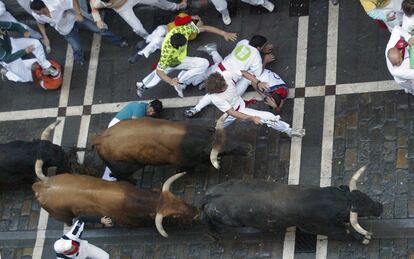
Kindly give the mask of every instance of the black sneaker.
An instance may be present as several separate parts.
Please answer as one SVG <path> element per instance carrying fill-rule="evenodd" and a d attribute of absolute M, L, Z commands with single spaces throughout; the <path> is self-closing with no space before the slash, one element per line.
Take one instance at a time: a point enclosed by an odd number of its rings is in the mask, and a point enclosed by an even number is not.
<path fill-rule="evenodd" d="M 142 55 L 138 54 L 138 51 L 136 54 L 128 58 L 128 62 L 132 64 L 136 63 L 140 58 L 141 56 Z"/>
<path fill-rule="evenodd" d="M 144 40 L 139 41 L 138 43 L 136 43 L 135 47 L 136 51 L 140 51 L 142 49 L 146 46 L 146 41 Z"/>

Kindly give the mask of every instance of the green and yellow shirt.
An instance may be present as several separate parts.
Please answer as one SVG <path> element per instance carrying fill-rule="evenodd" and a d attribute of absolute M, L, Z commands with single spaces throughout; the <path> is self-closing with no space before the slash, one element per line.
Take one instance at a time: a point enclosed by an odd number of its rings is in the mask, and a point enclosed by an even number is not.
<path fill-rule="evenodd" d="M 199 30 L 197 26 L 192 22 L 188 24 L 176 27 L 169 31 L 164 40 L 162 44 L 160 60 L 159 60 L 157 68 L 163 70 L 169 67 L 174 67 L 179 65 L 184 59 L 187 55 L 187 44 L 178 48 L 178 49 L 174 48 L 171 44 L 170 39 L 173 34 L 179 33 L 183 35 L 188 40 L 193 33 L 199 34 Z"/>

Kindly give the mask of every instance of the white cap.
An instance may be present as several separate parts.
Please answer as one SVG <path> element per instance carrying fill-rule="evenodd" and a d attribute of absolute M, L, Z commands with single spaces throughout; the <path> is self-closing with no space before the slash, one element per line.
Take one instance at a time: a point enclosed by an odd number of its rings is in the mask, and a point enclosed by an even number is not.
<path fill-rule="evenodd" d="M 71 249 L 72 245 L 72 241 L 70 240 L 58 239 L 54 244 L 54 249 L 56 253 L 63 253 Z"/>

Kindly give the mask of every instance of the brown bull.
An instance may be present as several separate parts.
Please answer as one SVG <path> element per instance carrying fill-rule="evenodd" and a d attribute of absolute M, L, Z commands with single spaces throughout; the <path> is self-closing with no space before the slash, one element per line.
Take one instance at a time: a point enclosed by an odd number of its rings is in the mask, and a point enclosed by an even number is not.
<path fill-rule="evenodd" d="M 180 217 L 186 219 L 192 219 L 198 216 L 198 210 L 184 202 L 169 191 L 171 184 L 186 173 L 175 174 L 164 183 L 162 192 L 154 190 L 140 190 L 128 183 L 122 182 L 110 182 L 89 176 L 83 175 L 64 174 L 51 177 L 44 176 L 41 167 L 41 161 L 36 166 L 36 173 L 41 180 L 33 184 L 32 188 L 38 201 L 45 210 L 49 212 L 52 217 L 58 220 L 70 223 L 73 218 L 79 216 L 110 216 L 117 224 L 125 226 L 138 226 L 144 220 L 155 219 L 157 228 L 161 234 L 166 237 L 168 236 L 162 226 L 162 218 L 169 216 Z"/>
<path fill-rule="evenodd" d="M 189 124 L 159 119 L 145 118 L 122 121 L 112 127 L 105 130 L 101 135 L 96 137 L 92 140 L 92 144 L 100 156 L 111 170 L 114 176 L 121 179 L 125 179 L 136 170 L 146 165 L 174 165 L 178 167 L 180 171 L 186 171 L 203 162 L 210 160 L 214 167 L 219 168 L 218 155 L 236 154 L 245 155 L 249 154 L 252 145 L 241 143 L 236 140 L 232 142 L 225 140 L 233 138 L 227 138 L 223 128 L 223 122 L 226 116 L 225 114 L 218 120 L 216 128 Z"/>

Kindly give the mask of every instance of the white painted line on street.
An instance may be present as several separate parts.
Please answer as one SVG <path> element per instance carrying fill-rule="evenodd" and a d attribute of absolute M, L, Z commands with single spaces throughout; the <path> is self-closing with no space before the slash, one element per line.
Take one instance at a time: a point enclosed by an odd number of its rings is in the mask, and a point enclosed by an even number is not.
<path fill-rule="evenodd" d="M 297 49 L 296 58 L 296 65 L 295 84 L 295 88 L 304 88 L 306 83 L 306 72 L 307 56 L 308 34 L 308 26 L 309 16 L 304 16 L 300 17 L 299 16 L 298 25 Z"/>
<path fill-rule="evenodd" d="M 336 90 L 336 94 L 339 95 L 351 94 L 362 93 L 381 92 L 388 91 L 395 91 L 400 90 L 402 91 L 401 87 L 393 80 L 392 80 L 387 81 L 365 82 L 361 83 L 341 84 L 337 85 Z"/>
<path fill-rule="evenodd" d="M 325 94 L 325 86 L 319 86 L 309 87 L 309 86 L 305 88 L 305 97 L 315 97 L 324 96 Z"/>
<path fill-rule="evenodd" d="M 80 127 L 77 144 L 77 147 L 82 148 L 86 147 L 88 137 L 88 133 L 90 122 L 91 116 L 89 115 L 83 115 L 81 119 Z M 81 151 L 77 152 L 79 163 L 83 164 L 85 152 L 84 151 Z"/>
<path fill-rule="evenodd" d="M 322 142 L 320 186 L 325 187 L 331 185 L 332 166 L 333 144 L 333 137 L 335 114 L 335 105 L 336 95 L 325 96 L 324 107 L 324 112 L 323 133 Z M 337 57 L 338 35 L 338 13 L 339 9 L 338 5 L 335 6 L 329 3 L 328 18 L 327 47 L 326 72 L 325 85 L 336 85 L 337 67 Z M 319 235 L 317 237 L 316 251 L 315 255 L 316 259 L 327 259 L 328 243 L 328 237 Z"/>
<path fill-rule="evenodd" d="M 97 72 L 99 56 L 101 43 L 101 36 L 97 34 L 94 34 L 92 44 L 90 57 L 88 70 L 86 86 L 83 105 L 92 105 L 93 101 L 94 92 Z"/>
<path fill-rule="evenodd" d="M 0 121 L 12 121 L 30 119 L 38 119 L 43 118 L 56 117 L 57 115 L 58 109 L 56 108 L 43 108 L 45 109 L 40 109 L 24 110 L 16 111 L 0 112 Z"/>
<path fill-rule="evenodd" d="M 304 88 L 306 84 L 306 73 L 308 34 L 308 23 L 309 19 L 306 15 L 298 18 L 298 22 L 297 54 L 296 61 L 295 88 Z M 301 138 L 294 137 L 291 140 L 290 158 L 289 169 L 288 184 L 292 184 L 294 185 L 299 184 L 300 166 L 301 158 L 302 142 Z M 295 251 L 295 227 L 291 228 L 287 228 L 283 246 L 283 259 L 293 259 Z M 292 128 L 296 128 L 300 129 L 303 128 L 304 106 L 305 98 L 295 98 L 294 100 Z"/>
<path fill-rule="evenodd" d="M 66 59 L 64 69 L 63 80 L 60 95 L 59 103 L 59 107 L 66 107 L 68 104 L 69 94 L 70 88 L 73 69 L 73 65 L 74 61 L 73 52 L 71 47 L 68 47 L 66 53 Z"/>

